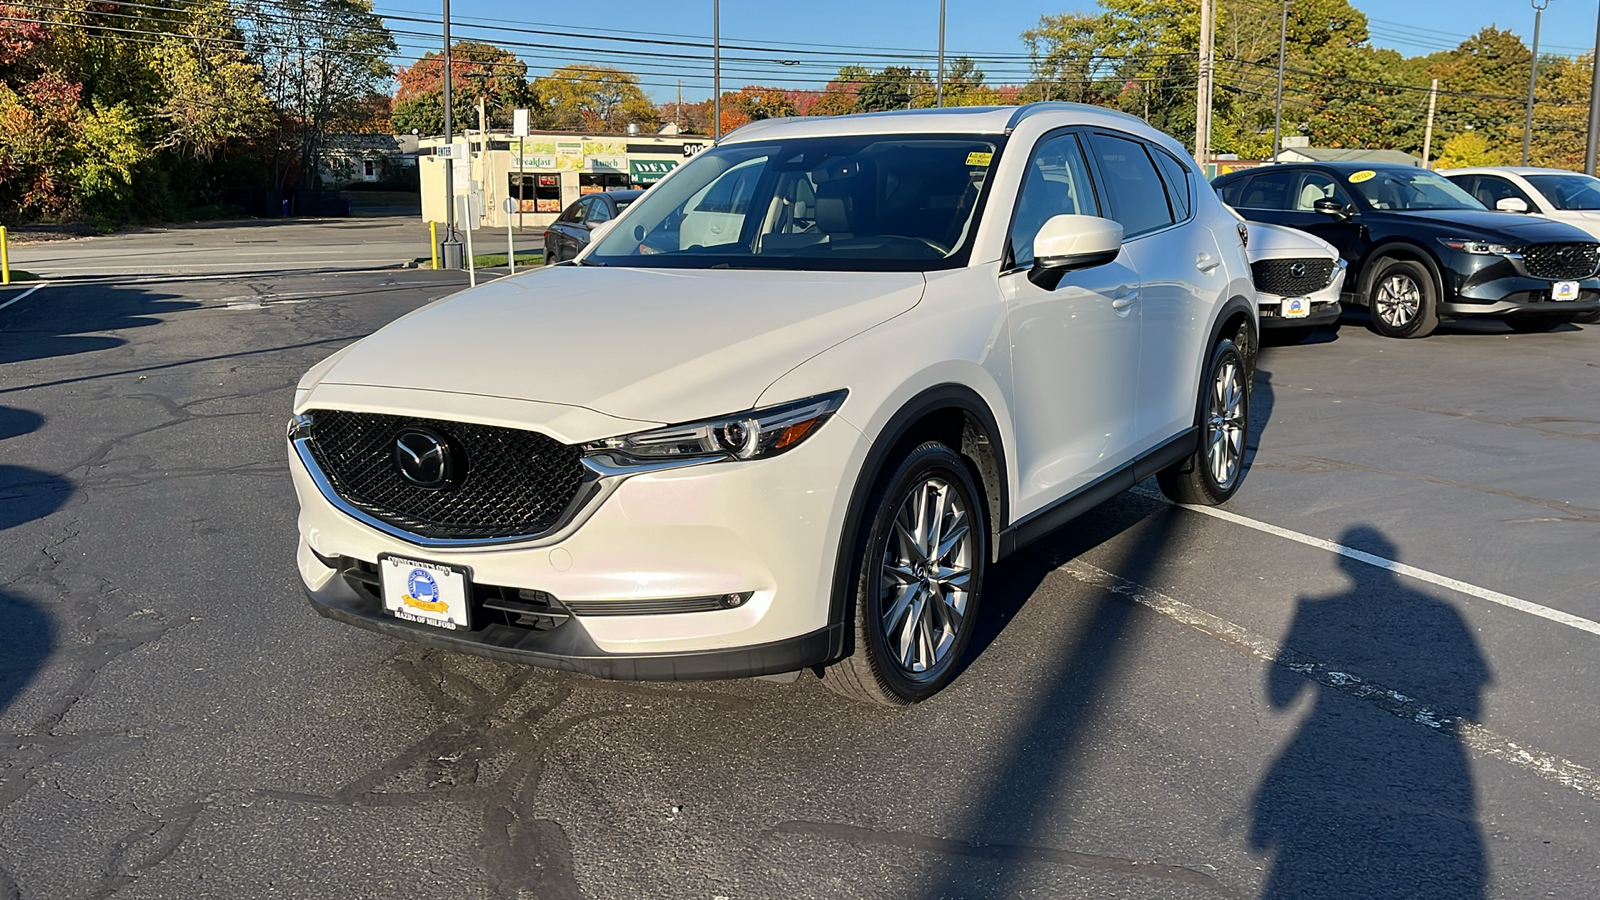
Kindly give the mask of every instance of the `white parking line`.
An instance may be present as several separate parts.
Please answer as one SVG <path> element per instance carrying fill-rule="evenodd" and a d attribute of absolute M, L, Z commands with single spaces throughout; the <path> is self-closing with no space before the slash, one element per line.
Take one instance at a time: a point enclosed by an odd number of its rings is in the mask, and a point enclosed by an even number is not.
<path fill-rule="evenodd" d="M 1341 555 L 1370 565 L 1539 617 L 1589 633 L 1600 636 L 1600 623 L 1545 606 L 1372 554 L 1340 544 L 1287 529 L 1217 508 L 1184 504 L 1172 504 L 1181 508 L 1206 515 L 1268 534 Z M 1168 502 L 1165 496 L 1139 488 L 1139 495 Z"/>
<path fill-rule="evenodd" d="M 49 282 L 43 282 L 30 288 L 19 295 L 3 303 L 0 303 L 0 311 L 26 298 L 46 285 Z"/>
<path fill-rule="evenodd" d="M 1324 686 L 1435 731 L 1457 734 L 1467 747 L 1574 790 L 1592 799 L 1600 799 L 1600 779 L 1592 769 L 1501 735 L 1465 718 L 1449 715 L 1403 693 L 1331 667 L 1296 650 L 1154 590 L 1076 559 L 1058 563 L 1057 570 L 1081 583 L 1097 587 L 1145 607 L 1229 645 L 1251 657 L 1285 667 Z"/>

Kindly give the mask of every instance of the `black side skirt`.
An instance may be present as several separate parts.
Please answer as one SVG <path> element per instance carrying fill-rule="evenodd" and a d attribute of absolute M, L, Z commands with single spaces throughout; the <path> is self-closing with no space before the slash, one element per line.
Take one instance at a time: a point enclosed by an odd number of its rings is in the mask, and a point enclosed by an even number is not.
<path fill-rule="evenodd" d="M 1173 439 L 1156 447 L 1120 468 L 1081 488 L 1051 505 L 1019 520 L 1001 532 L 998 544 L 999 554 L 1002 558 L 1041 538 L 1170 465 L 1180 462 L 1195 453 L 1198 446 L 1199 428 L 1191 427 Z"/>

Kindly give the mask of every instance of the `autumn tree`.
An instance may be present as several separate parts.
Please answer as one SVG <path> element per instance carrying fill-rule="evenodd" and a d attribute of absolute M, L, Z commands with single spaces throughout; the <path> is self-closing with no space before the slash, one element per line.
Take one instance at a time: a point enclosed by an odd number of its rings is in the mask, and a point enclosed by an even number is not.
<path fill-rule="evenodd" d="M 546 127 L 548 115 L 527 77 L 527 66 L 511 51 L 484 42 L 462 41 L 452 44 L 452 118 L 456 130 L 477 126 L 476 107 L 482 99 L 490 125 L 510 126 L 515 108 L 529 108 L 535 126 Z M 398 87 L 394 97 L 393 128 L 400 132 L 418 131 L 424 134 L 441 134 L 443 130 L 443 53 L 430 51 L 411 65 L 396 72 Z"/>
<path fill-rule="evenodd" d="M 652 132 L 658 123 L 656 109 L 640 88 L 637 76 L 614 68 L 588 64 L 576 64 L 557 69 L 549 75 L 534 80 L 533 90 L 548 111 L 551 128 L 590 131 L 600 133 L 622 132 L 627 124 L 634 123 Z"/>
<path fill-rule="evenodd" d="M 164 95 L 154 114 L 164 123 L 164 132 L 156 143 L 156 149 L 179 148 L 208 161 L 216 159 L 229 144 L 253 140 L 270 126 L 270 107 L 262 87 L 260 69 L 244 50 L 243 40 L 227 0 L 212 0 L 192 7 L 191 19 L 151 48 L 151 56 L 159 74 Z"/>

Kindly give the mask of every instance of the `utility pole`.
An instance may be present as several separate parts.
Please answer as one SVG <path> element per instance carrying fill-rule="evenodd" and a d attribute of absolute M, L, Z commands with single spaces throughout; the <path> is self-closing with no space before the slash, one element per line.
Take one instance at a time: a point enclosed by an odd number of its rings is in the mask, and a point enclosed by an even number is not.
<path fill-rule="evenodd" d="M 936 107 L 943 108 L 944 104 L 944 67 L 945 45 L 946 0 L 940 0 L 938 40 L 938 53 L 936 87 Z"/>
<path fill-rule="evenodd" d="M 1591 96 L 1587 135 L 1585 162 L 1585 172 L 1591 176 L 1596 174 L 1597 166 L 1597 155 L 1600 155 L 1600 13 L 1597 13 L 1597 29 L 1591 86 Z"/>
<path fill-rule="evenodd" d="M 1530 0 L 1535 12 L 1535 24 L 1533 36 L 1532 55 L 1530 62 L 1530 78 L 1526 112 L 1521 164 L 1526 167 L 1529 163 L 1531 144 L 1531 134 L 1533 118 L 1538 60 L 1538 51 L 1542 11 L 1547 8 L 1550 0 Z"/>
<path fill-rule="evenodd" d="M 1201 0 L 1200 13 L 1200 45 L 1198 57 L 1197 99 L 1196 104 L 1195 158 L 1202 168 L 1206 165 L 1210 154 L 1207 144 L 1210 132 L 1210 82 L 1212 74 L 1210 70 L 1212 4 L 1214 0 Z"/>
<path fill-rule="evenodd" d="M 1433 78 L 1430 90 L 1428 112 L 1426 121 L 1423 154 L 1423 168 L 1430 168 L 1431 152 L 1431 141 L 1435 116 L 1438 85 L 1438 78 Z"/>
<path fill-rule="evenodd" d="M 681 133 L 682 129 L 682 117 L 681 113 L 682 101 L 682 81 L 680 77 L 677 81 L 677 101 L 675 107 L 675 133 Z"/>
<path fill-rule="evenodd" d="M 1280 41 L 1276 92 L 1274 134 L 1272 153 L 1272 161 L 1276 162 L 1276 158 L 1281 152 L 1281 128 L 1283 93 L 1285 72 L 1287 19 L 1288 15 L 1289 0 L 1283 0 L 1280 30 Z"/>
<path fill-rule="evenodd" d="M 713 42 L 714 67 L 713 76 L 713 91 L 714 143 L 720 142 L 721 135 L 720 104 L 720 0 L 713 0 L 714 27 Z"/>
<path fill-rule="evenodd" d="M 446 201 L 446 223 L 445 236 L 440 249 L 445 268 L 460 268 L 460 241 L 456 234 L 453 143 L 452 112 L 452 58 L 450 28 L 450 0 L 443 0 L 443 86 L 442 93 L 443 107 L 444 145 L 447 150 L 444 178 Z"/>

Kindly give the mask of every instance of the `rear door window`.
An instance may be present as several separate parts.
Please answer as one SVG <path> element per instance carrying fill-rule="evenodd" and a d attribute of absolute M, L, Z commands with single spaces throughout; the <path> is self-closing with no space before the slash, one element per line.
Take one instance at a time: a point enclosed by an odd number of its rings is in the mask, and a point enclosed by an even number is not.
<path fill-rule="evenodd" d="M 1126 237 L 1133 237 L 1170 226 L 1174 221 L 1165 188 L 1143 142 L 1097 132 L 1090 135 L 1089 140 L 1105 188 L 1111 217 L 1123 225 Z"/>
<path fill-rule="evenodd" d="M 1291 192 L 1300 180 L 1300 173 L 1293 171 L 1280 171 L 1263 173 L 1252 177 L 1243 191 L 1237 202 L 1230 204 L 1240 209 L 1282 210 L 1289 208 L 1287 201 Z"/>

